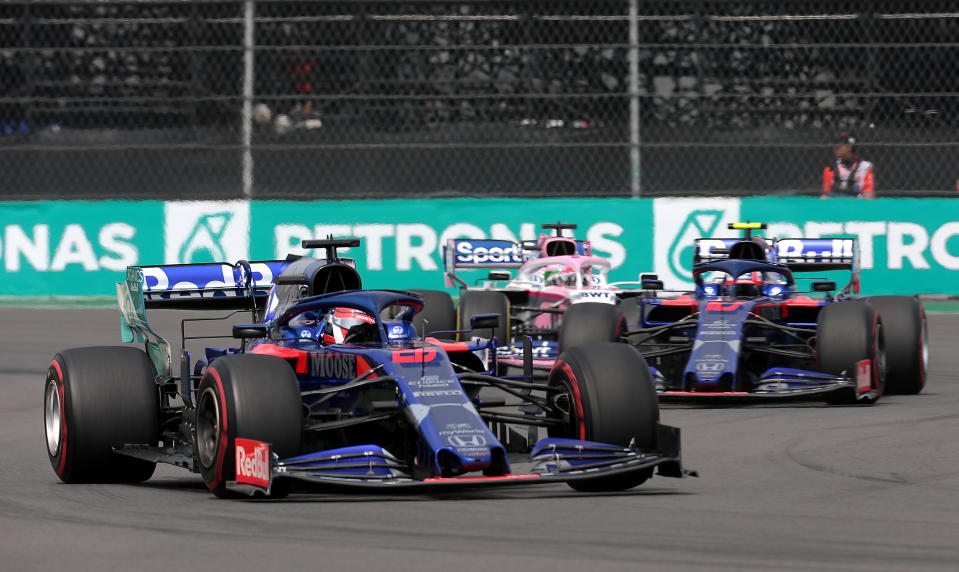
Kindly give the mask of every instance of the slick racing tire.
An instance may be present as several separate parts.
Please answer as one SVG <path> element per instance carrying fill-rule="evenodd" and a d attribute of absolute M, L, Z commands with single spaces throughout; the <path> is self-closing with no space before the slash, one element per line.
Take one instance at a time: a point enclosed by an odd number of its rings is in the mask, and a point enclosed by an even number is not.
<path fill-rule="evenodd" d="M 498 326 L 493 329 L 498 348 L 510 344 L 510 314 L 508 298 L 503 293 L 494 291 L 463 291 L 460 298 L 457 317 L 458 321 L 457 329 L 464 330 L 470 330 L 470 321 L 473 316 L 484 314 L 500 314 Z M 473 334 L 484 338 L 488 333 L 481 331 L 477 331 L 472 334 L 468 333 L 460 334 L 462 340 L 469 340 Z"/>
<path fill-rule="evenodd" d="M 231 496 L 225 484 L 236 479 L 235 439 L 240 438 L 251 439 L 271 444 L 273 452 L 282 459 L 297 455 L 300 451 L 302 431 L 302 402 L 296 377 L 291 367 L 282 359 L 271 356 L 251 354 L 234 354 L 218 358 L 212 362 L 201 380 L 197 395 L 195 447 L 201 475 L 205 484 L 217 497 L 224 498 Z"/>
<path fill-rule="evenodd" d="M 632 441 L 642 450 L 655 450 L 659 412 L 658 403 L 650 371 L 643 357 L 629 345 L 605 342 L 575 347 L 560 354 L 549 374 L 549 400 L 556 408 L 556 417 L 562 423 L 550 427 L 548 436 L 584 440 L 626 446 Z M 570 487 L 580 491 L 607 491 L 628 489 L 639 485 L 652 476 L 653 469 L 636 474 L 571 481 Z"/>
<path fill-rule="evenodd" d="M 410 290 L 410 292 L 419 294 L 422 298 L 424 306 L 422 310 L 413 317 L 412 322 L 416 329 L 417 334 L 424 337 L 432 332 L 457 330 L 457 318 L 455 305 L 450 295 L 446 291 L 430 290 Z M 445 335 L 441 337 L 449 337 Z"/>
<path fill-rule="evenodd" d="M 572 304 L 563 314 L 563 318 L 559 331 L 559 351 L 598 342 L 614 342 L 619 340 L 620 336 L 627 331 L 627 319 L 621 306 L 591 302 Z"/>
<path fill-rule="evenodd" d="M 67 350 L 58 353 L 50 364 L 45 380 L 43 412 L 48 457 L 58 477 L 65 483 L 89 482 L 93 483 L 138 482 L 150 479 L 157 463 L 115 453 L 113 448 L 128 444 L 158 445 L 159 439 L 159 398 L 154 367 L 143 350 L 131 347 L 87 347 Z"/>
<path fill-rule="evenodd" d="M 869 303 L 880 313 L 885 339 L 887 372 L 886 373 L 886 394 L 918 394 L 925 386 L 928 358 L 928 341 L 926 317 L 923 306 L 916 297 L 905 296 L 878 296 L 869 298 Z"/>
<path fill-rule="evenodd" d="M 858 400 L 858 395 L 854 387 L 826 394 L 826 401 L 831 404 L 873 403 L 885 392 L 885 355 L 884 328 L 878 311 L 866 302 L 860 301 L 844 301 L 829 304 L 821 310 L 817 327 L 816 357 L 818 370 L 825 373 L 846 375 L 855 379 L 857 372 L 856 362 L 866 359 L 873 360 L 872 375 L 872 387 L 877 393 L 877 398 Z"/>

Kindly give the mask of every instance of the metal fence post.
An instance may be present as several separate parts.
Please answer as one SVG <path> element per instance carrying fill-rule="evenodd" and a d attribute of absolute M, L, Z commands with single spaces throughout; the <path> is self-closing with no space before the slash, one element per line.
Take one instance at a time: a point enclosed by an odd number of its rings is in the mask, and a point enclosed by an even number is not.
<path fill-rule="evenodd" d="M 242 157 L 242 175 L 243 195 L 245 199 L 253 199 L 253 161 L 251 145 L 252 135 L 252 116 L 254 77 L 254 24 L 255 4 L 254 0 L 246 0 L 244 7 L 243 66 L 244 66 L 243 77 L 241 127 L 243 152 Z"/>
<path fill-rule="evenodd" d="M 629 48 L 628 57 L 629 69 L 630 141 L 630 173 L 631 195 L 635 199 L 641 197 L 640 162 L 640 146 L 639 69 L 639 60 L 638 45 L 639 41 L 638 18 L 638 0 L 629 0 Z"/>

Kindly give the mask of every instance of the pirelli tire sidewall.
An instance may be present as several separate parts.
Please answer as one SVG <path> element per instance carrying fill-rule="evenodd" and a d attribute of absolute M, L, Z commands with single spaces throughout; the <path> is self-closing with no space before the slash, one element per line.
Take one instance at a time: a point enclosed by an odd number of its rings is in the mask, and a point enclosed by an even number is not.
<path fill-rule="evenodd" d="M 209 366 L 200 382 L 196 400 L 197 416 L 195 434 L 195 450 L 204 483 L 216 496 L 227 497 L 226 484 L 236 479 L 235 441 L 238 437 L 270 443 L 273 452 L 282 459 L 299 454 L 303 428 L 303 407 L 296 375 L 286 361 L 276 357 L 256 354 L 235 354 L 218 358 Z"/>
<path fill-rule="evenodd" d="M 69 349 L 58 353 L 51 362 L 44 380 L 44 396 L 43 413 L 48 458 L 59 479 L 66 483 L 95 482 L 138 482 L 150 479 L 156 463 L 115 453 L 113 449 L 128 444 L 158 445 L 159 439 L 159 403 L 155 371 L 148 357 L 140 348 L 104 346 Z"/>

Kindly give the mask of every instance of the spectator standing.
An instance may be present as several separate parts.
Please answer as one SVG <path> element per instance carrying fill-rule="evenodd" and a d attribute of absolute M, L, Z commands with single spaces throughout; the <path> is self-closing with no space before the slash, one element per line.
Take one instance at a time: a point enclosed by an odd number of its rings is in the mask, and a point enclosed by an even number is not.
<path fill-rule="evenodd" d="M 875 198 L 874 181 L 874 167 L 872 163 L 861 159 L 855 150 L 856 138 L 853 134 L 846 132 L 841 132 L 834 148 L 835 156 L 833 162 L 823 170 L 822 198 L 833 196 L 844 196 L 871 199 Z"/>

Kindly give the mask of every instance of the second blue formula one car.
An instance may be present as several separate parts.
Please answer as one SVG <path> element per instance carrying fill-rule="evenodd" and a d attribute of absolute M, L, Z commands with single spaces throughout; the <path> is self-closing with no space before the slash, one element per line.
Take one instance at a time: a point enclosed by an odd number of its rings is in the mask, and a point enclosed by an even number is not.
<path fill-rule="evenodd" d="M 590 340 L 619 340 L 633 345 L 648 361 L 661 399 L 752 399 L 822 397 L 832 404 L 873 403 L 885 392 L 912 394 L 923 390 L 929 346 L 923 305 L 913 296 L 850 297 L 859 291 L 858 250 L 854 238 L 807 238 L 767 240 L 751 235 L 751 231 L 766 228 L 762 223 L 736 223 L 729 226 L 746 232 L 742 238 L 696 240 L 693 270 L 695 290 L 672 297 L 661 297 L 662 282 L 652 275 L 643 276 L 643 290 L 637 293 L 639 315 L 627 317 L 629 332 L 622 332 L 621 317 L 602 304 L 579 304 L 567 310 L 559 346 L 565 350 Z M 853 274 L 848 285 L 836 292 L 836 282 L 813 277 L 808 290 L 800 287 L 795 273 L 847 270 Z"/>
<path fill-rule="evenodd" d="M 422 298 L 405 291 L 363 290 L 352 261 L 337 257 L 337 247 L 359 245 L 353 240 L 304 241 L 304 248 L 326 248 L 326 259 L 295 257 L 282 261 L 139 267 L 129 267 L 126 281 L 118 285 L 124 340 L 145 343 L 146 352 L 136 347 L 71 348 L 56 355 L 45 378 L 44 414 L 48 455 L 58 477 L 65 482 L 134 482 L 149 479 L 158 461 L 195 471 L 217 497 L 241 493 L 280 496 L 296 490 L 419 490 L 564 482 L 581 491 L 620 490 L 637 486 L 654 474 L 677 477 L 689 474 L 681 466 L 678 430 L 661 424 L 654 387 L 637 387 L 633 373 L 647 369 L 642 357 L 622 344 L 595 344 L 563 354 L 546 382 L 533 380 L 531 346 L 527 340 L 525 374 L 511 378 L 496 377 L 495 327 L 500 315 L 474 315 L 470 329 L 488 333 L 488 338 L 461 343 L 421 337 L 411 319 L 423 306 Z M 186 348 L 186 326 L 211 317 L 183 319 L 179 367 L 174 367 L 169 344 L 147 324 L 145 308 L 227 309 L 251 310 L 254 324 L 233 326 L 232 337 L 242 340 L 240 348 L 207 348 L 203 359 L 192 359 Z"/>

